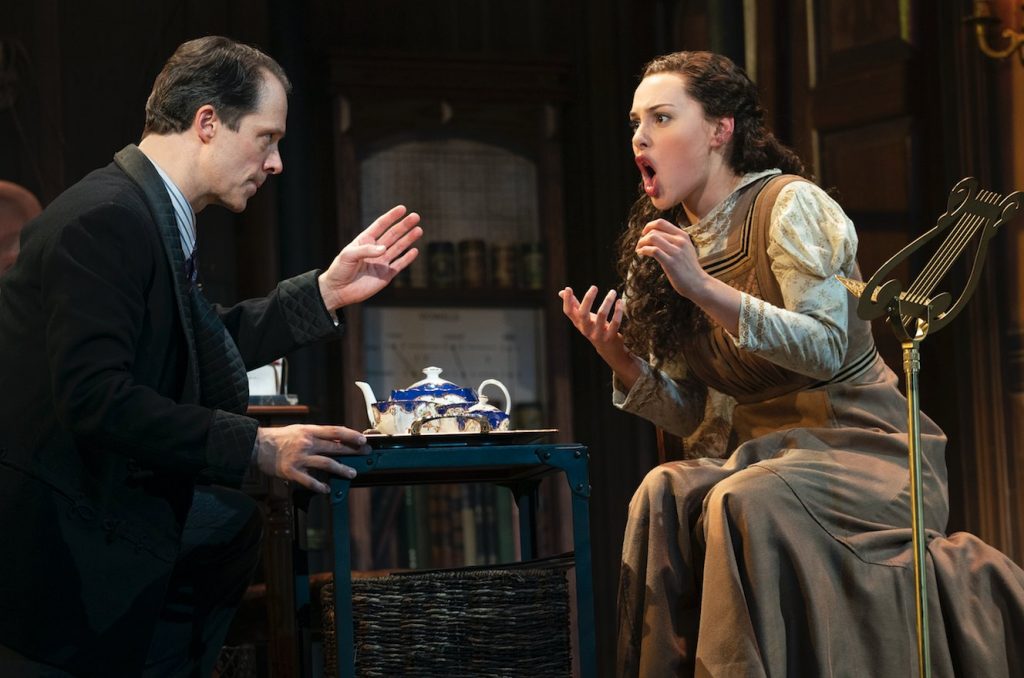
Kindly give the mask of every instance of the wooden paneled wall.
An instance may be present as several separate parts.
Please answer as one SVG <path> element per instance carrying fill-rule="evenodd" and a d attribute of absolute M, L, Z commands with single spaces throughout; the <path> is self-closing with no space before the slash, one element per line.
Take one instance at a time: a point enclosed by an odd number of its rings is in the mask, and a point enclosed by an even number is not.
<path fill-rule="evenodd" d="M 962 21 L 971 3 L 930 3 L 913 0 L 852 0 L 848 1 L 776 0 L 758 7 L 761 14 L 788 16 L 786 39 L 758 47 L 759 79 L 782 110 L 792 111 L 787 121 L 795 147 L 812 164 L 819 183 L 831 191 L 858 227 L 860 267 L 867 276 L 905 244 L 932 226 L 946 207 L 947 192 L 963 176 L 975 176 L 989 189 L 1007 193 L 1012 188 L 1000 166 L 1000 142 L 1010 130 L 998 128 L 997 115 L 1001 105 L 992 64 L 984 63 Z M 968 529 L 1022 562 L 1019 486 L 1022 454 L 1008 439 L 1011 393 L 1019 392 L 1019 372 L 1007 371 L 1007 345 L 1019 345 L 1019 332 L 1010 323 L 1022 297 L 1006 279 L 1020 265 L 993 255 L 972 303 L 947 331 L 927 338 L 922 347 L 921 406 L 949 435 L 947 450 L 950 494 L 950 531 Z M 898 374 L 902 374 L 901 349 L 888 327 L 879 322 L 874 329 L 881 353 Z M 964 256 L 943 283 L 943 289 L 961 290 L 972 261 Z M 919 272 L 931 248 L 912 258 L 896 273 L 904 281 Z"/>
<path fill-rule="evenodd" d="M 1007 468 L 1010 517 L 1015 519 L 1012 531 L 1015 557 L 1018 563 L 1024 562 L 1024 213 L 998 235 L 1003 245 L 993 255 L 1003 266 L 1004 274 L 1001 278 L 1003 293 L 1001 311 L 1005 318 L 1005 386 L 1008 393 L 1009 447 L 1011 454 Z M 1001 191 L 1024 191 L 1024 60 L 1012 57 L 996 63 L 991 63 L 999 105 L 997 124 L 1004 140 L 999 146 L 1003 151 L 1000 161 Z M 1008 0 L 996 1 L 996 13 L 1003 22 L 1001 28 L 1011 27 L 1019 31 L 1024 30 L 1024 14 L 1019 9 L 1019 3 Z M 1003 40 L 994 40 L 996 46 L 1001 47 L 1005 44 Z"/>

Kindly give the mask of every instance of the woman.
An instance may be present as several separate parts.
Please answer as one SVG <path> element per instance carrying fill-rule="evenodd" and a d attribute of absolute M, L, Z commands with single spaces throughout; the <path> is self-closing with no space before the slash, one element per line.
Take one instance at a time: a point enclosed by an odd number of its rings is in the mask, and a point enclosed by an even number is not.
<path fill-rule="evenodd" d="M 630 504 L 620 581 L 618 650 L 620 675 L 801 676 L 907 676 L 917 671 L 915 611 L 907 462 L 906 405 L 895 376 L 876 353 L 868 324 L 858 319 L 836 274 L 856 277 L 856 232 L 838 204 L 805 178 L 801 161 L 765 128 L 754 84 L 729 59 L 709 53 L 682 52 L 657 58 L 646 66 L 631 107 L 632 146 L 644 187 L 621 242 L 620 267 L 629 307 L 612 289 L 593 311 L 598 291 L 593 286 L 578 300 L 570 287 L 560 292 L 565 313 L 613 370 L 614 404 L 684 438 L 690 460 L 662 465 L 647 475 Z M 1024 673 L 1024 571 L 970 535 L 942 536 L 947 517 L 945 437 L 931 419 L 921 416 L 925 521 L 930 537 L 929 619 L 933 675 L 1011 676 Z"/>

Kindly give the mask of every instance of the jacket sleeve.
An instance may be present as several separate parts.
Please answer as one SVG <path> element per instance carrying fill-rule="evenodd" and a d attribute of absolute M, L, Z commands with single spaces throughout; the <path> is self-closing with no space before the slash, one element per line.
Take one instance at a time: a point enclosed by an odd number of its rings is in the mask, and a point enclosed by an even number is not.
<path fill-rule="evenodd" d="M 325 306 L 317 282 L 318 271 L 311 271 L 283 281 L 265 298 L 247 300 L 230 307 L 216 307 L 221 318 L 237 345 L 247 368 L 252 369 L 268 363 L 294 350 L 318 341 L 340 336 L 345 325 L 340 313 L 337 324 Z"/>

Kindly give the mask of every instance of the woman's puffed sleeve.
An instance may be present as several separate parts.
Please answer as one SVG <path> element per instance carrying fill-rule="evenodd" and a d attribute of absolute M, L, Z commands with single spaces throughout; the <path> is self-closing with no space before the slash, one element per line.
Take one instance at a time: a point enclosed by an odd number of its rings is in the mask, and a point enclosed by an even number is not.
<path fill-rule="evenodd" d="M 784 309 L 746 294 L 742 297 L 738 338 L 733 338 L 739 347 L 753 352 L 776 364 L 796 372 L 819 379 L 830 379 L 844 363 L 847 346 L 847 317 L 848 291 L 835 279 L 836 274 L 849 275 L 854 269 L 857 239 L 853 224 L 838 205 L 821 189 L 810 182 L 792 182 L 781 190 L 773 208 L 767 253 L 782 293 Z"/>

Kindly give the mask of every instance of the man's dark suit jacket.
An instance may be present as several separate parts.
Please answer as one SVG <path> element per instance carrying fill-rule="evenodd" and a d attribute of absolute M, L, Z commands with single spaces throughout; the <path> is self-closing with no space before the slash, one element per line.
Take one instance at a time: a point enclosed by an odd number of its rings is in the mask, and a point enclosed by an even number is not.
<path fill-rule="evenodd" d="M 0 643 L 26 656 L 86 675 L 120 676 L 137 674 L 144 660 L 196 483 L 208 481 L 237 486 L 250 464 L 258 423 L 240 414 L 206 408 L 199 403 L 201 375 L 183 319 L 189 291 L 171 205 L 160 177 L 137 148 L 129 146 L 107 167 L 93 172 L 60 196 L 25 229 L 19 261 L 0 282 L 0 543 Z M 264 364 L 298 347 L 340 333 L 321 300 L 314 271 L 283 282 L 267 297 L 218 311 L 249 369 Z"/>

